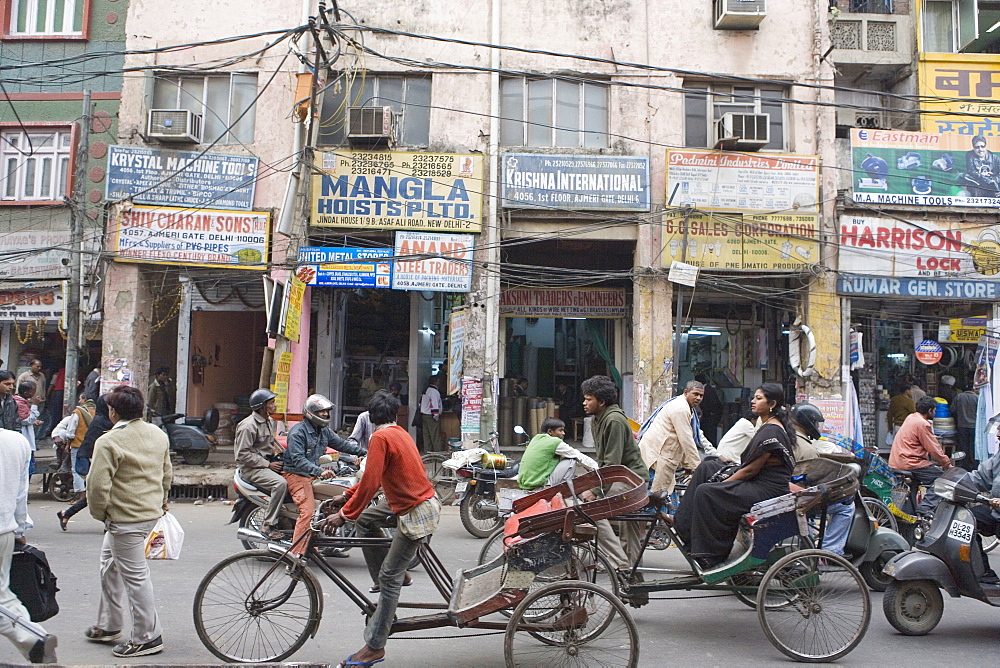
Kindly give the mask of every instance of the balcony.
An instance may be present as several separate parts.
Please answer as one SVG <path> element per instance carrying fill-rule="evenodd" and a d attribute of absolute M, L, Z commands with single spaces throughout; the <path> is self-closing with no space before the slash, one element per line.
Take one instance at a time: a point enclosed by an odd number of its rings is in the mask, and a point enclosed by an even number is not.
<path fill-rule="evenodd" d="M 893 80 L 903 75 L 912 65 L 914 57 L 914 22 L 910 15 L 884 13 L 859 13 L 853 11 L 842 14 L 831 26 L 831 53 L 830 58 L 845 77 L 878 81 Z M 893 10 L 892 3 L 887 0 L 858 0 L 851 5 L 851 9 Z"/>

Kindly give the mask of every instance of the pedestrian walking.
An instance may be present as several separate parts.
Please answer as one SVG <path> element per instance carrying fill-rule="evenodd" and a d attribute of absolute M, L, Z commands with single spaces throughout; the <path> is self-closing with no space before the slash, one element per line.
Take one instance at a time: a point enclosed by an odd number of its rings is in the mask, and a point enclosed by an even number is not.
<path fill-rule="evenodd" d="M 89 509 L 92 516 L 106 525 L 101 555 L 101 595 L 96 624 L 85 631 L 86 639 L 96 642 L 107 642 L 122 637 L 124 611 L 129 608 L 133 619 L 131 639 L 114 646 L 112 652 L 115 657 L 128 658 L 157 654 L 163 650 L 162 631 L 156 608 L 153 586 L 145 556 L 145 541 L 156 522 L 166 511 L 172 475 L 168 439 L 162 430 L 142 420 L 145 404 L 141 390 L 123 385 L 111 391 L 105 398 L 113 428 L 96 440 L 89 476 Z"/>
<path fill-rule="evenodd" d="M 21 425 L 21 433 L 28 440 L 32 453 L 29 469 L 29 476 L 35 472 L 35 459 L 34 454 L 37 449 L 35 430 L 40 423 L 38 405 L 32 402 L 36 387 L 34 381 L 23 381 L 18 384 L 17 393 L 14 397 L 18 412 L 18 417 Z"/>
<path fill-rule="evenodd" d="M 16 403 L 13 397 L 16 389 L 16 381 L 13 373 L 6 370 L 0 370 L 0 428 L 6 429 L 20 433 L 22 428 L 18 416 Z"/>
<path fill-rule="evenodd" d="M 434 452 L 442 450 L 442 439 L 439 421 L 442 408 L 442 401 L 439 388 L 441 376 L 435 375 L 429 378 L 427 387 L 421 397 L 419 410 L 421 415 L 422 441 L 424 452 Z"/>
<path fill-rule="evenodd" d="M 80 447 L 95 413 L 96 407 L 94 402 L 81 395 L 77 407 L 52 430 L 53 439 L 57 446 L 69 454 L 68 470 L 72 471 L 74 490 L 78 495 L 85 491 L 85 479 L 75 470 Z M 58 459 L 62 462 L 60 470 L 67 466 L 65 455 L 61 455 Z"/>
<path fill-rule="evenodd" d="M 85 481 L 88 476 L 96 440 L 112 428 L 114 424 L 110 418 L 107 404 L 103 396 L 97 398 L 95 414 L 77 451 L 77 458 L 74 467 L 75 472 L 83 477 Z M 56 512 L 62 530 L 67 531 L 70 518 L 89 506 L 85 489 L 78 499 L 67 510 Z"/>

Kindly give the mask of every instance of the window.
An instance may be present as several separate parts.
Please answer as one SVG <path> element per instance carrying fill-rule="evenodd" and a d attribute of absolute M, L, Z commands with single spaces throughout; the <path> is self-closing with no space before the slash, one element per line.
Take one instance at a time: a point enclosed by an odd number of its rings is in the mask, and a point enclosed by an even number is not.
<path fill-rule="evenodd" d="M 921 9 L 921 21 L 922 51 L 941 53 L 986 53 L 995 52 L 1000 41 L 1000 33 L 995 32 L 1000 25 L 1000 12 L 996 8 L 996 3 L 982 3 L 981 7 L 976 0 L 924 0 Z"/>
<path fill-rule="evenodd" d="M 25 128 L 0 131 L 0 189 L 3 201 L 60 201 L 69 194 L 70 168 L 73 141 L 71 127 L 57 129 Z"/>
<path fill-rule="evenodd" d="M 48 36 L 83 36 L 84 28 L 84 17 L 89 5 L 88 0 L 11 0 L 9 20 L 6 34 L 10 36 L 25 37 Z"/>
<path fill-rule="evenodd" d="M 889 14 L 893 13 L 893 4 L 892 0 L 850 0 L 848 8 L 848 11 L 854 13 L 880 13 Z"/>
<path fill-rule="evenodd" d="M 716 122 L 727 113 L 752 114 L 769 114 L 769 142 L 762 150 L 785 150 L 783 88 L 773 87 L 696 83 L 685 83 L 684 87 L 685 131 L 685 147 L 713 147 L 716 142 Z"/>
<path fill-rule="evenodd" d="M 509 146 L 565 147 L 572 148 L 606 148 L 608 144 L 608 86 L 604 84 L 575 82 L 549 78 L 518 78 L 506 78 L 501 81 L 500 143 Z"/>
<path fill-rule="evenodd" d="M 426 147 L 429 143 L 429 127 L 431 96 L 431 76 L 393 76 L 389 75 L 367 76 L 357 75 L 350 82 L 342 80 L 335 83 L 324 92 L 318 144 L 322 146 L 340 146 L 347 142 L 347 108 L 353 107 L 390 106 L 396 118 L 397 126 L 397 145 L 413 147 Z"/>
<path fill-rule="evenodd" d="M 253 143 L 255 116 L 254 104 L 257 93 L 257 74 L 228 73 L 208 76 L 173 76 L 157 75 L 154 86 L 153 109 L 185 109 L 201 115 L 203 119 L 203 142 L 207 144 L 213 143 L 226 144 Z"/>

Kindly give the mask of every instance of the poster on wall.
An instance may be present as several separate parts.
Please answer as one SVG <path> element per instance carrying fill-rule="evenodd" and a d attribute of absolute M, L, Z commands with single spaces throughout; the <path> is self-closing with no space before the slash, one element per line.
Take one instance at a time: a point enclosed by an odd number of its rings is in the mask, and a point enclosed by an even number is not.
<path fill-rule="evenodd" d="M 444 292 L 469 292 L 471 288 L 473 251 L 475 240 L 474 235 L 463 235 L 422 232 L 398 231 L 395 235 L 394 255 L 396 259 L 392 275 L 392 288 L 399 290 L 437 291 Z"/>
<path fill-rule="evenodd" d="M 265 271 L 270 231 L 270 214 L 261 212 L 204 210 L 139 206 L 121 208 L 110 224 L 108 245 L 116 260 L 121 261 L 246 269 Z"/>
<path fill-rule="evenodd" d="M 781 214 L 697 213 L 686 216 L 674 214 L 664 216 L 662 227 L 663 250 L 660 255 L 663 268 L 681 262 L 702 268 L 728 270 L 777 271 L 801 271 L 806 267 L 820 262 L 818 216 L 814 214 L 785 213 Z"/>
<path fill-rule="evenodd" d="M 467 312 L 463 310 L 456 310 L 451 313 L 449 325 L 449 333 L 448 337 L 449 347 L 448 378 L 447 395 L 455 394 L 461 390 L 461 384 L 464 360 L 464 353 Z"/>
<path fill-rule="evenodd" d="M 287 413 L 287 402 L 293 352 L 282 352 L 278 357 L 275 371 L 274 382 L 270 389 L 278 396 L 275 398 L 276 406 L 275 413 Z"/>
<path fill-rule="evenodd" d="M 844 400 L 832 398 L 828 399 L 810 398 L 807 401 L 819 409 L 825 419 L 822 427 L 822 431 L 838 435 L 842 435 L 846 434 L 845 404 Z"/>
<path fill-rule="evenodd" d="M 392 248 L 350 248 L 300 247 L 298 257 L 300 265 L 296 270 L 296 275 L 304 284 L 328 287 L 368 288 L 391 288 L 392 263 L 390 259 L 393 253 Z"/>
<path fill-rule="evenodd" d="M 476 435 L 480 433 L 483 395 L 483 381 L 472 377 L 463 377 L 461 385 L 462 399 L 461 432 L 463 436 L 470 435 Z"/>
<path fill-rule="evenodd" d="M 888 130 L 851 129 L 853 175 L 852 182 L 853 200 L 858 203 L 952 207 L 1000 207 L 1000 136 L 952 134 L 935 134 Z"/>
<path fill-rule="evenodd" d="M 305 284 L 294 274 L 289 280 L 285 294 L 284 307 L 279 334 L 294 342 L 299 342 L 300 336 L 301 318 L 305 288 Z"/>
<path fill-rule="evenodd" d="M 921 117 L 921 129 L 928 133 L 953 134 L 964 135 L 968 137 L 1000 135 L 1000 123 L 994 118 L 1000 115 L 1000 81 L 994 79 L 1000 67 L 1000 55 L 980 53 L 921 53 L 918 72 Z"/>
<path fill-rule="evenodd" d="M 481 232 L 483 187 L 483 156 L 476 154 L 450 154 L 346 151 L 330 152 L 317 151 L 311 203 L 310 224 L 319 227 L 361 227 L 373 230 L 431 230 L 461 232 Z"/>
<path fill-rule="evenodd" d="M 818 213 L 819 177 L 819 160 L 817 156 L 762 153 L 749 154 L 706 150 L 667 150 L 667 207 L 690 207 L 701 209 L 756 211 L 767 213 Z"/>
<path fill-rule="evenodd" d="M 503 206 L 507 208 L 521 208 L 587 210 L 630 211 L 645 212 L 650 210 L 649 162 L 647 157 L 540 154 L 504 154 L 502 172 Z"/>

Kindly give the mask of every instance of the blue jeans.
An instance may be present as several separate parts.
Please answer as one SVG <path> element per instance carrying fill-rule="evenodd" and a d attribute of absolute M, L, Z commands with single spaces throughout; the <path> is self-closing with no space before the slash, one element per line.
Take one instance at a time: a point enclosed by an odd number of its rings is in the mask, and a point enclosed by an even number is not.
<path fill-rule="evenodd" d="M 85 479 L 76 472 L 77 455 L 79 450 L 78 446 L 70 448 L 71 456 L 71 464 L 70 464 L 72 472 L 74 485 L 74 492 L 80 493 L 86 490 Z"/>
<path fill-rule="evenodd" d="M 853 496 L 848 502 L 839 502 L 827 505 L 827 511 L 828 519 L 822 543 L 823 548 L 839 555 L 843 555 L 845 546 L 852 523 L 855 508 Z"/>

